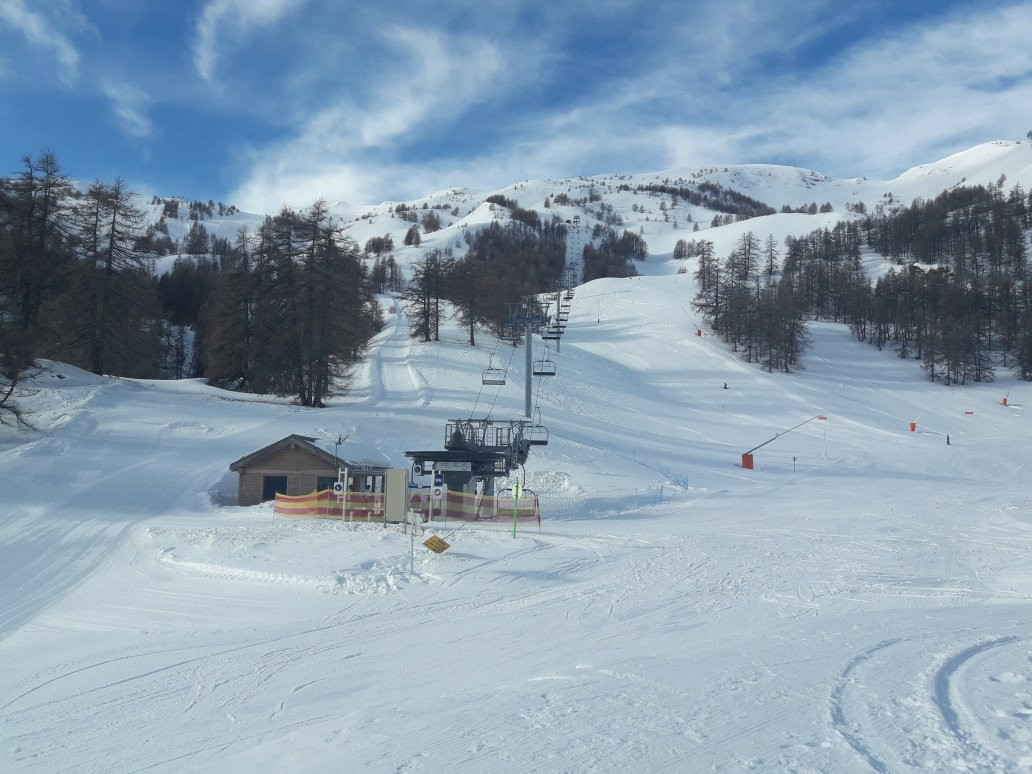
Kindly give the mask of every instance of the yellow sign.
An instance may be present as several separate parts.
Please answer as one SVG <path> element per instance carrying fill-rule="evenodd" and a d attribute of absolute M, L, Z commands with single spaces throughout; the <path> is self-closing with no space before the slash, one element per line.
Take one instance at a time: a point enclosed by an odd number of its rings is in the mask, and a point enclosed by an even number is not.
<path fill-rule="evenodd" d="M 424 541 L 423 545 L 432 551 L 439 554 L 450 548 L 450 544 L 437 536 L 432 536 L 425 541 Z"/>

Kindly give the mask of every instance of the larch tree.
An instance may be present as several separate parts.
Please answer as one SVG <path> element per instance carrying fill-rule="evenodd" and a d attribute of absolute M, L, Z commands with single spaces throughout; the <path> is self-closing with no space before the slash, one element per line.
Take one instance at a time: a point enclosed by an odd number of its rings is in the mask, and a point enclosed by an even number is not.
<path fill-rule="evenodd" d="M 77 260 L 71 271 L 67 290 L 56 300 L 52 313 L 58 321 L 53 348 L 57 356 L 99 374 L 151 377 L 157 375 L 160 347 L 160 327 L 157 322 L 157 303 L 146 255 L 136 251 L 133 246 L 142 233 L 143 213 L 131 203 L 131 195 L 122 179 L 117 179 L 114 184 L 93 183 L 75 206 L 72 216 Z"/>

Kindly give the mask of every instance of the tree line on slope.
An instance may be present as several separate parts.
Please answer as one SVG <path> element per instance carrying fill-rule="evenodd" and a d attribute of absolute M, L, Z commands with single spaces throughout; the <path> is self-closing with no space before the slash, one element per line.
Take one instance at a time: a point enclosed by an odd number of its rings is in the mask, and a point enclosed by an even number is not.
<path fill-rule="evenodd" d="M 242 230 L 233 246 L 221 239 L 221 253 L 178 265 L 160 281 L 153 274 L 154 258 L 142 218 L 124 181 L 91 184 L 85 191 L 76 190 L 63 172 L 53 152 L 23 157 L 18 174 L 0 181 L 0 421 L 23 421 L 16 401 L 18 378 L 39 358 L 58 360 L 101 374 L 148 378 L 171 375 L 205 377 L 215 384 L 291 396 L 304 405 L 319 405 L 334 383 L 358 359 L 380 322 L 357 246 L 332 223 L 321 201 L 302 213 L 287 209 L 265 221 L 253 235 Z M 192 356 L 187 363 L 186 329 L 192 328 Z"/>
<path fill-rule="evenodd" d="M 1018 185 L 1004 192 L 1005 177 L 992 185 L 956 187 L 929 201 L 915 200 L 910 206 L 878 207 L 874 214 L 785 241 L 783 263 L 771 238 L 756 261 L 756 237 L 746 233 L 722 264 L 713 258 L 711 243 L 702 257 L 699 242 L 684 242 L 674 251 L 677 257 L 699 256 L 697 308 L 735 349 L 744 348 L 748 360 L 759 358 L 765 367 L 788 370 L 798 358 L 806 335 L 798 330 L 804 319 L 848 322 L 858 339 L 882 348 L 892 346 L 901 358 L 918 358 L 931 380 L 949 384 L 992 381 L 996 367 L 1014 367 L 1021 378 L 1032 379 L 1032 286 L 1027 256 L 1029 233 L 1032 228 L 1032 199 Z M 894 266 L 873 281 L 862 266 L 861 251 L 864 247 L 890 260 Z M 781 342 L 784 356 L 770 354 L 778 349 L 769 341 Z"/>
<path fill-rule="evenodd" d="M 468 333 L 470 345 L 475 345 L 476 330 L 487 330 L 499 335 L 506 324 L 508 303 L 549 290 L 559 281 L 564 264 L 565 226 L 556 219 L 546 225 L 526 215 L 523 220 L 493 221 L 485 228 L 467 231 L 464 238 L 468 250 L 460 257 L 455 257 L 450 249 L 431 249 L 414 265 L 412 277 L 402 293 L 410 326 L 410 335 L 423 341 L 439 341 L 439 329 L 444 314 L 451 313 Z"/>
<path fill-rule="evenodd" d="M 451 249 L 431 249 L 414 265 L 412 277 L 402 292 L 412 337 L 426 342 L 439 341 L 440 323 L 448 313 L 467 330 L 470 345 L 475 345 L 477 329 L 501 335 L 507 327 L 509 305 L 554 289 L 561 278 L 565 265 L 567 227 L 556 215 L 550 220 L 542 219 L 536 211 L 520 208 L 515 201 L 496 194 L 486 200 L 510 209 L 511 219 L 505 222 L 493 221 L 484 228 L 466 231 L 466 253 L 456 258 Z M 640 235 L 625 231 L 621 234 L 602 224 L 596 224 L 591 241 L 583 247 L 583 281 L 604 277 L 625 277 L 637 274 L 633 263 L 644 260 L 648 246 Z"/>

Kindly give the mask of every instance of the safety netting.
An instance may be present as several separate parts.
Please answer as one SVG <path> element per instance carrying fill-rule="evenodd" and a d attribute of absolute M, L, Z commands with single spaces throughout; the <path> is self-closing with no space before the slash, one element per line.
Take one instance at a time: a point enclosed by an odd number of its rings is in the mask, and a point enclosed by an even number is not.
<path fill-rule="evenodd" d="M 435 497 L 430 493 L 421 492 L 410 496 L 409 509 L 420 513 L 425 521 L 456 521 L 487 524 L 496 523 L 511 524 L 514 518 L 519 522 L 533 522 L 540 526 L 541 518 L 539 498 L 535 493 L 525 489 L 517 500 L 511 493 L 505 492 L 495 496 L 482 495 L 445 490 L 441 497 Z"/>
<path fill-rule="evenodd" d="M 346 520 L 384 520 L 384 493 L 347 492 L 343 497 L 339 496 L 330 489 L 325 489 L 305 495 L 295 496 L 275 493 L 274 514 L 287 518 L 332 518 Z"/>
<path fill-rule="evenodd" d="M 409 495 L 408 510 L 418 512 L 425 521 L 456 521 L 487 524 L 496 523 L 533 522 L 540 526 L 541 519 L 539 498 L 536 493 L 525 489 L 517 500 L 511 492 L 504 492 L 496 496 L 480 495 L 444 490 L 439 498 L 428 492 L 419 492 Z M 274 515 L 294 519 L 327 518 L 343 520 L 370 521 L 384 521 L 384 493 L 347 492 L 343 497 L 328 489 L 296 496 L 275 493 Z"/>

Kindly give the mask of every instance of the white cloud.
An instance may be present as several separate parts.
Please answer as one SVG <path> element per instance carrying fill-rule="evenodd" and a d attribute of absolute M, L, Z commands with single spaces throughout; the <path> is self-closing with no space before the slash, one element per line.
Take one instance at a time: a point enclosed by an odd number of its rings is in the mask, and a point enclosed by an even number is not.
<path fill-rule="evenodd" d="M 127 84 L 108 81 L 102 85 L 103 92 L 110 101 L 122 132 L 128 136 L 136 138 L 145 138 L 152 135 L 154 127 L 146 112 L 151 100 L 148 94 L 136 87 Z"/>
<path fill-rule="evenodd" d="M 78 78 L 80 57 L 78 50 L 73 46 L 66 36 L 54 28 L 52 24 L 39 12 L 28 8 L 24 0 L 0 0 L 0 20 L 23 35 L 30 44 L 39 48 L 50 50 L 57 60 L 59 79 L 67 86 L 73 85 Z"/>
<path fill-rule="evenodd" d="M 740 35 L 735 44 L 740 50 L 776 52 L 788 37 L 803 42 L 791 29 L 779 36 L 771 19 L 747 19 L 740 13 L 706 25 L 693 15 L 692 20 L 709 38 L 696 31 L 684 57 L 660 56 L 671 63 L 609 82 L 601 96 L 550 118 L 537 117 L 521 136 L 522 157 L 527 175 L 647 171 L 684 166 L 760 162 L 795 163 L 837 176 L 894 176 L 911 165 L 932 160 L 985 140 L 1022 136 L 1032 121 L 1032 49 L 1022 42 L 1032 38 L 1032 7 L 1026 4 L 989 11 L 977 10 L 902 29 L 896 35 L 861 41 L 832 55 L 826 64 L 786 75 L 771 75 L 731 50 L 731 30 Z"/>
<path fill-rule="evenodd" d="M 701 4 L 681 23 L 672 21 L 651 47 L 609 62 L 602 53 L 570 83 L 569 99 L 534 100 L 537 78 L 554 92 L 564 84 L 567 61 L 582 52 L 563 52 L 564 39 L 553 25 L 538 36 L 529 33 L 476 36 L 435 30 L 432 26 L 376 25 L 389 53 L 370 66 L 342 71 L 342 86 L 317 108 L 301 109 L 296 131 L 280 142 L 252 151 L 234 202 L 265 212 L 287 202 L 302 206 L 321 196 L 368 204 L 384 198 L 411 198 L 452 185 L 494 189 L 522 179 L 750 162 L 794 163 L 840 177 L 893 176 L 912 164 L 926 162 L 987 139 L 1022 136 L 1032 124 L 1032 48 L 1032 5 L 1022 4 L 923 18 L 910 26 L 898 25 L 895 33 L 847 39 L 841 30 L 866 30 L 854 17 L 858 11 L 814 4 L 790 16 L 758 0 L 742 4 Z M 490 128 L 489 140 L 469 133 L 464 123 L 471 119 Z M 846 41 L 816 61 L 811 56 L 837 37 Z M 469 137 L 465 150 L 439 138 Z M 509 101 L 531 105 L 527 112 L 509 110 Z"/>
<path fill-rule="evenodd" d="M 1029 76 L 1032 71 L 1032 52 L 1026 42 L 1032 38 L 1032 9 L 1027 4 L 989 12 L 982 10 L 859 45 L 804 81 L 782 84 L 748 106 L 740 104 L 738 111 L 747 124 L 767 134 L 752 141 L 753 152 L 825 159 L 839 176 L 896 174 L 912 163 L 916 152 L 927 155 L 926 161 L 956 150 L 959 143 L 1012 136 L 1022 122 L 1032 122 Z"/>
<path fill-rule="evenodd" d="M 321 195 L 365 204 L 374 191 L 419 191 L 413 186 L 429 184 L 429 164 L 411 165 L 388 160 L 396 143 L 434 136 L 435 130 L 446 131 L 465 110 L 503 87 L 502 64 L 505 56 L 489 43 L 411 27 L 393 26 L 382 33 L 385 43 L 397 53 L 387 59 L 394 64 L 363 85 L 370 101 L 364 102 L 347 92 L 305 119 L 296 134 L 279 144 L 250 154 L 248 175 L 231 198 L 246 208 L 268 211 L 288 202 L 301 207 Z"/>
<path fill-rule="evenodd" d="M 385 34 L 388 44 L 397 50 L 405 66 L 398 68 L 373 90 L 377 95 L 376 102 L 360 111 L 355 140 L 360 146 L 376 146 L 389 141 L 426 122 L 436 122 L 454 117 L 472 103 L 483 97 L 487 88 L 500 72 L 500 58 L 495 47 L 485 41 L 448 38 L 438 32 L 396 25 Z"/>
<path fill-rule="evenodd" d="M 218 36 L 222 27 L 228 27 L 233 35 L 240 36 L 255 28 L 266 26 L 274 23 L 306 2 L 308 0 L 210 0 L 201 13 L 196 24 L 196 38 L 193 61 L 197 73 L 206 80 L 213 80 L 220 47 Z"/>

